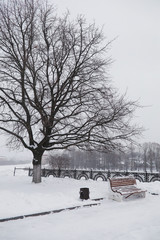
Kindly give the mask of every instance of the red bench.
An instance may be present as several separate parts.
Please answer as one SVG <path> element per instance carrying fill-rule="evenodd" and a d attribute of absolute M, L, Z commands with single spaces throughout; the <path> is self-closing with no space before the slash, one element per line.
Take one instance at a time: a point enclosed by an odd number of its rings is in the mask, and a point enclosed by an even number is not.
<path fill-rule="evenodd" d="M 132 177 L 116 177 L 114 178 L 109 178 L 110 187 L 109 188 L 109 198 L 118 201 L 123 201 L 121 200 L 126 199 L 134 195 L 135 197 L 135 195 L 139 197 L 145 197 L 146 190 L 143 190 L 137 187 L 136 179 Z"/>

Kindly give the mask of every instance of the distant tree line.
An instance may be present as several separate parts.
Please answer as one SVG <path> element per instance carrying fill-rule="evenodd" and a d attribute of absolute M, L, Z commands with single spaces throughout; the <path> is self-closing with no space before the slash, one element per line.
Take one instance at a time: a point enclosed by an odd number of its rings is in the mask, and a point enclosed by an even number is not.
<path fill-rule="evenodd" d="M 48 157 L 48 161 L 51 168 L 64 168 L 87 169 L 98 169 L 114 171 L 129 171 L 160 172 L 160 144 L 156 143 L 147 142 L 135 147 L 131 144 L 125 152 L 116 151 L 108 152 L 103 152 L 91 151 L 93 152 L 78 150 L 80 149 L 73 149 L 69 151 L 66 151 L 61 154 L 56 155 L 51 153 Z"/>

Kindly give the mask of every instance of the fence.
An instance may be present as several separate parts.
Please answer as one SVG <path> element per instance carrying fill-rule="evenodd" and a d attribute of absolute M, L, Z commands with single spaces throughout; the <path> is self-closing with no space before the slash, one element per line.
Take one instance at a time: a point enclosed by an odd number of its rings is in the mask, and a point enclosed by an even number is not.
<path fill-rule="evenodd" d="M 149 182 L 160 181 L 160 173 L 139 172 L 134 172 L 128 171 L 130 172 L 120 171 L 110 171 L 92 170 L 94 169 L 89 170 L 71 169 L 45 169 L 45 168 L 41 170 L 41 176 L 43 177 L 47 177 L 51 176 L 55 177 L 66 178 L 83 179 L 89 180 L 87 179 L 100 180 L 106 181 L 109 179 L 108 178 L 124 176 L 133 176 L 133 177 L 141 182 Z M 15 175 L 17 170 L 21 170 L 28 171 L 28 176 L 32 176 L 33 174 L 33 169 L 29 168 L 15 168 L 14 171 L 14 175 Z"/>

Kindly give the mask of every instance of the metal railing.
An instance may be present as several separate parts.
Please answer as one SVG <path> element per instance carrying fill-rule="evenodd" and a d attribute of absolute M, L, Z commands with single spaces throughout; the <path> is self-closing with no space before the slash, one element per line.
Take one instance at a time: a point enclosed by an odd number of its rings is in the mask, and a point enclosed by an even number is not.
<path fill-rule="evenodd" d="M 64 178 L 84 179 L 102 180 L 107 182 L 108 178 L 124 176 L 133 176 L 133 177 L 141 182 L 149 182 L 160 181 L 160 173 L 141 172 L 137 172 L 127 171 L 129 172 L 121 171 L 113 171 L 97 170 L 91 169 L 91 170 L 71 169 L 47 169 L 43 168 L 41 171 L 41 176 L 44 177 L 48 177 L 50 176 Z M 15 168 L 14 171 L 14 177 L 15 175 L 17 170 L 21 170 L 28 171 L 28 176 L 32 176 L 33 174 L 33 169 L 31 168 Z"/>

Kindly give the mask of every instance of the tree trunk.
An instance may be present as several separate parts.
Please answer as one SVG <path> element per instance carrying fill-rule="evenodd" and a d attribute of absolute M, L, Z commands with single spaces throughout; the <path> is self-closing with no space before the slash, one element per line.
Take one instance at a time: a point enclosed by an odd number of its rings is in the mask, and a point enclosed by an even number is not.
<path fill-rule="evenodd" d="M 40 183 L 41 181 L 41 162 L 43 153 L 39 152 L 38 153 L 36 152 L 34 153 L 33 154 L 33 177 L 32 182 L 36 183 Z"/>
<path fill-rule="evenodd" d="M 40 183 L 41 181 L 41 164 L 33 164 L 33 177 L 32 182 L 36 183 Z"/>

